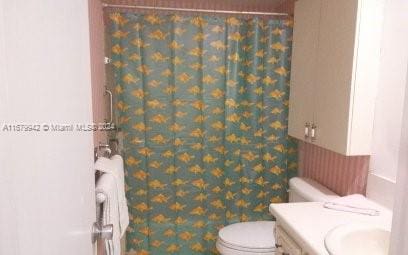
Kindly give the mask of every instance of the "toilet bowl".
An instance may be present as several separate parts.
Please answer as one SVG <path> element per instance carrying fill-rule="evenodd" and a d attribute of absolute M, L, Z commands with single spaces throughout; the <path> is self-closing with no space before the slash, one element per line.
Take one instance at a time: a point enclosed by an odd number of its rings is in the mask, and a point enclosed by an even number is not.
<path fill-rule="evenodd" d="M 221 255 L 276 255 L 275 240 L 275 221 L 255 221 L 253 222 L 244 222 L 232 224 L 225 227 L 219 231 L 216 246 Z M 320 184 L 310 179 L 296 177 L 289 180 L 289 202 L 323 202 L 331 200 L 339 196 Z"/>

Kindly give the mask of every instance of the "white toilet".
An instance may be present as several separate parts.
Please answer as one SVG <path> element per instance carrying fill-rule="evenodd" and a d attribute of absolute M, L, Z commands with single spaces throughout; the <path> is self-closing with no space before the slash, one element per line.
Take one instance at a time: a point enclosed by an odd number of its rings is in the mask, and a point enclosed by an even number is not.
<path fill-rule="evenodd" d="M 221 255 L 275 255 L 275 236 L 274 231 L 275 225 L 275 221 L 257 221 L 253 222 L 245 222 L 232 224 L 225 227 L 219 231 L 216 246 Z M 339 196 L 320 184 L 310 179 L 296 177 L 289 180 L 289 202 L 324 202 L 334 199 Z"/>

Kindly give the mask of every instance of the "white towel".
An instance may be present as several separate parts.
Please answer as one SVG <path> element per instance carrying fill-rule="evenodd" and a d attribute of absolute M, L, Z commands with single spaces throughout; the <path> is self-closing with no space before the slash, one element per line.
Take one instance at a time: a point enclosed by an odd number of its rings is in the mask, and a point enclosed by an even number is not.
<path fill-rule="evenodd" d="M 358 194 L 354 194 L 347 196 L 341 197 L 325 203 L 322 205 L 326 208 L 335 210 L 361 214 L 373 216 L 377 216 L 381 213 L 378 209 L 378 205 L 368 199 L 362 195 Z"/>
<path fill-rule="evenodd" d="M 97 182 L 97 193 L 100 192 L 105 194 L 108 200 L 104 204 L 104 212 L 103 219 L 109 219 L 109 222 L 103 224 L 114 224 L 114 233 L 112 242 L 107 242 L 108 245 L 107 250 L 111 249 L 111 253 L 107 253 L 110 255 L 120 255 L 120 239 L 124 234 L 129 223 L 129 219 L 127 203 L 125 192 L 124 170 L 122 157 L 118 155 L 114 155 L 110 159 L 101 157 L 95 163 L 95 169 L 104 173 Z"/>

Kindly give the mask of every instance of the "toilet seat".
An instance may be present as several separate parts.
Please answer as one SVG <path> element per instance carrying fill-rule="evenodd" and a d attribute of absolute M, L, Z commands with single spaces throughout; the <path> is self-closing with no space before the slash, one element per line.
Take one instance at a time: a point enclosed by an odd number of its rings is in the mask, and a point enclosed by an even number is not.
<path fill-rule="evenodd" d="M 245 222 L 232 224 L 221 229 L 219 232 L 216 246 L 219 252 L 223 255 L 275 255 L 275 237 L 274 233 L 275 223 L 274 221 L 256 221 L 254 222 Z"/>

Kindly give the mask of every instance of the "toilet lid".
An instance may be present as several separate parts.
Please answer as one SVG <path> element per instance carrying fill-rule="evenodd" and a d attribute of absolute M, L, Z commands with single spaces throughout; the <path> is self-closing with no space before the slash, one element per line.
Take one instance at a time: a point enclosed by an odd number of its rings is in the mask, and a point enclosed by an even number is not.
<path fill-rule="evenodd" d="M 274 221 L 256 221 L 254 222 L 245 222 L 232 224 L 227 226 L 223 228 L 219 231 L 218 238 L 224 243 L 230 246 L 239 248 L 240 247 L 246 249 L 268 251 L 275 251 L 275 237 L 274 233 L 275 223 Z"/>

